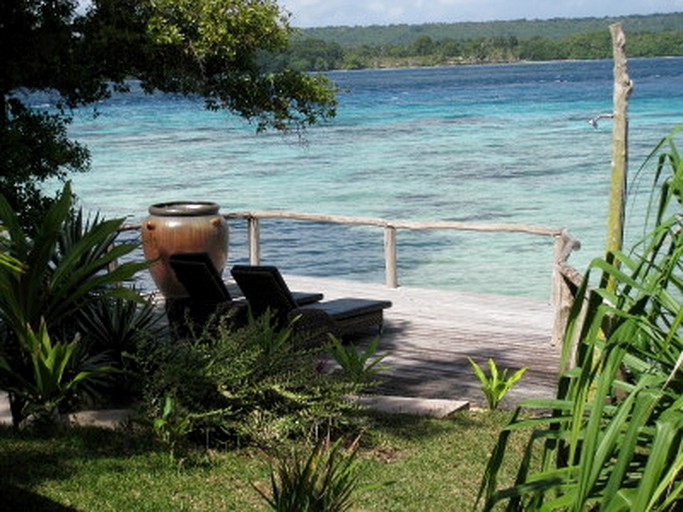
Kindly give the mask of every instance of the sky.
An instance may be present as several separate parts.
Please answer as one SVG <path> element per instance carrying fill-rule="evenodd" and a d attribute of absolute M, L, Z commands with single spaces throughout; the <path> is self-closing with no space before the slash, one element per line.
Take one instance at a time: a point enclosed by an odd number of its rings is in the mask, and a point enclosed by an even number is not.
<path fill-rule="evenodd" d="M 291 24 L 296 27 L 355 26 L 401 24 L 446 23 L 472 21 L 590 17 L 596 17 L 675 12 L 683 12 L 683 0 L 278 0 L 279 5 L 291 14 Z"/>

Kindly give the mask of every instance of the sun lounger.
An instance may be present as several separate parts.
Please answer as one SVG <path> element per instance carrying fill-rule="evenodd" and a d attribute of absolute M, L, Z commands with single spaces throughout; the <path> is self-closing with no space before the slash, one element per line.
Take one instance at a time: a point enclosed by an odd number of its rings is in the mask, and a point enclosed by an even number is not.
<path fill-rule="evenodd" d="M 178 279 L 188 293 L 188 298 L 177 301 L 172 305 L 172 312 L 167 310 L 169 317 L 188 314 L 196 322 L 204 322 L 212 315 L 217 312 L 226 312 L 233 309 L 232 314 L 238 314 L 240 308 L 244 309 L 247 305 L 244 300 L 234 299 L 207 253 L 176 253 L 169 258 L 169 262 Z M 293 295 L 298 306 L 317 302 L 323 299 L 323 293 L 308 293 L 298 292 Z M 238 323 L 243 323 L 244 319 L 242 314 Z"/>
<path fill-rule="evenodd" d="M 375 327 L 381 332 L 383 325 L 383 311 L 392 305 L 390 301 L 355 298 L 343 298 L 301 306 L 297 303 L 277 268 L 272 266 L 253 266 L 237 265 L 230 269 L 233 277 L 245 296 L 254 316 L 259 316 L 270 310 L 281 328 L 286 326 L 295 319 L 294 327 L 300 333 L 305 332 L 307 337 L 320 338 L 321 333 L 325 338 L 328 332 L 341 337 L 362 332 Z"/>

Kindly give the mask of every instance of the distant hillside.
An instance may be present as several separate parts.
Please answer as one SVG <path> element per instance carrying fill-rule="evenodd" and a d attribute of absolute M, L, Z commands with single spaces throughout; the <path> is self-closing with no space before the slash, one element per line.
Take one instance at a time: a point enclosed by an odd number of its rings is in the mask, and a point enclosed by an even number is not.
<path fill-rule="evenodd" d="M 301 29 L 301 38 L 309 39 L 317 39 L 330 43 L 336 43 L 344 47 L 366 45 L 375 47 L 384 45 L 393 46 L 409 44 L 422 35 L 437 41 L 446 39 L 469 40 L 485 37 L 513 36 L 521 40 L 537 37 L 554 40 L 561 39 L 575 34 L 592 33 L 608 30 L 608 25 L 621 20 L 627 34 L 647 32 L 656 33 L 672 30 L 683 30 L 683 12 L 677 13 L 646 15 L 635 15 L 619 17 L 589 18 L 562 18 L 546 20 L 524 20 L 452 23 L 436 23 L 417 25 L 397 25 L 358 27 L 330 27 Z"/>

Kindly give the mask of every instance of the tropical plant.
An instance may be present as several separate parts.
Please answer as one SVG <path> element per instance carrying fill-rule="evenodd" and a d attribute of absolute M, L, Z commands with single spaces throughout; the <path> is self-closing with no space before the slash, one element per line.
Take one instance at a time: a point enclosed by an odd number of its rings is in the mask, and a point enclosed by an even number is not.
<path fill-rule="evenodd" d="M 295 453 L 290 456 L 280 457 L 276 466 L 271 469 L 271 493 L 267 494 L 256 487 L 257 492 L 264 498 L 271 510 L 279 512 L 340 512 L 352 508 L 354 493 L 371 488 L 360 489 L 359 476 L 356 459 L 359 440 L 358 437 L 347 450 L 343 447 L 341 438 L 332 444 L 328 437 L 317 442 L 306 458 L 299 453 Z"/>
<path fill-rule="evenodd" d="M 157 340 L 167 335 L 167 325 L 162 323 L 163 315 L 158 312 L 157 307 L 151 300 L 137 301 L 117 297 L 113 297 L 88 303 L 78 312 L 76 319 L 76 330 L 86 336 L 92 350 L 109 353 L 120 368 L 133 370 L 136 365 L 134 361 L 138 346 L 146 340 Z"/>
<path fill-rule="evenodd" d="M 330 335 L 331 340 L 330 353 L 342 369 L 345 375 L 352 380 L 356 382 L 369 383 L 384 369 L 380 364 L 385 356 L 375 356 L 379 347 L 379 337 L 374 338 L 363 351 L 359 351 L 353 344 L 344 345 L 337 337 Z"/>
<path fill-rule="evenodd" d="M 0 225 L 0 266 L 4 267 L 8 270 L 18 272 L 23 271 L 21 263 L 14 258 L 8 254 L 9 250 L 9 241 L 7 237 L 7 233 L 2 225 Z"/>
<path fill-rule="evenodd" d="M 481 383 L 481 388 L 486 398 L 489 409 L 493 410 L 497 409 L 502 400 L 515 383 L 521 379 L 528 368 L 522 368 L 518 370 L 509 377 L 508 374 L 509 369 L 505 369 L 500 373 L 495 362 L 492 358 L 487 359 L 490 373 L 488 377 L 477 363 L 469 357 L 468 359 Z"/>
<path fill-rule="evenodd" d="M 553 411 L 551 415 L 529 417 L 518 410 L 500 438 L 490 460 L 481 488 L 487 511 L 500 501 L 507 500 L 507 510 L 562 510 L 659 511 L 680 510 L 683 505 L 683 371 L 683 339 L 681 329 L 683 322 L 683 265 L 680 258 L 683 253 L 683 161 L 676 148 L 673 134 L 664 139 L 646 161 L 648 165 L 655 161 L 655 184 L 659 185 L 659 197 L 653 197 L 652 229 L 630 253 L 617 252 L 592 262 L 574 301 L 564 339 L 561 375 L 556 400 L 532 400 L 521 404 L 527 408 Z M 499 469 L 505 457 L 508 439 L 515 430 L 530 427 L 535 429 L 514 485 L 505 489 L 496 489 Z M 590 273 L 600 272 L 599 286 L 589 289 Z M 611 278 L 617 283 L 616 289 L 605 286 Z M 572 360 L 574 339 L 579 342 Z M 532 464 L 536 455 L 539 465 Z"/>
<path fill-rule="evenodd" d="M 0 195 L 0 221 L 6 228 L 8 235 L 7 254 L 20 263 L 23 271 L 19 272 L 5 266 L 0 266 L 0 354 L 15 375 L 32 375 L 31 356 L 22 340 L 26 339 L 30 330 L 37 332 L 43 323 L 48 333 L 62 339 L 71 339 L 75 334 L 76 319 L 87 305 L 97 301 L 117 297 L 133 300 L 140 300 L 139 294 L 123 285 L 140 270 L 147 267 L 147 263 L 125 262 L 112 269 L 111 264 L 135 249 L 137 244 L 129 243 L 115 244 L 123 219 L 99 220 L 84 224 L 78 220 L 81 215 L 72 216 L 72 197 L 70 185 L 66 184 L 58 201 L 52 205 L 39 228 L 30 237 L 24 230 L 17 215 L 4 197 Z M 13 391 L 10 396 L 15 424 L 21 422 L 24 406 L 22 396 Z M 0 377 L 0 390 L 7 387 L 6 381 Z M 82 230 L 74 229 L 74 225 L 79 226 Z"/>
<path fill-rule="evenodd" d="M 69 343 L 52 342 L 48 333 L 46 325 L 43 321 L 36 333 L 29 325 L 24 335 L 18 338 L 22 351 L 30 356 L 29 365 L 32 372 L 28 375 L 12 366 L 7 359 L 0 355 L 0 372 L 3 376 L 4 389 L 21 398 L 26 405 L 23 415 L 35 422 L 44 423 L 56 420 L 58 407 L 80 383 L 112 371 L 113 367 L 109 366 L 103 357 L 93 356 L 81 361 L 75 371 L 69 372 L 69 366 L 73 364 L 78 342 L 78 337 Z"/>

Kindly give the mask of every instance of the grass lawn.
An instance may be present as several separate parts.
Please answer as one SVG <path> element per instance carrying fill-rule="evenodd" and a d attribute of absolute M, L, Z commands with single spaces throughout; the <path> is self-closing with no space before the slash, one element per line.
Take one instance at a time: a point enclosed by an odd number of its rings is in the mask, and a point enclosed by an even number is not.
<path fill-rule="evenodd" d="M 253 448 L 216 452 L 193 452 L 178 462 L 171 463 L 162 449 L 147 435 L 90 428 L 72 429 L 49 437 L 29 432 L 17 432 L 4 426 L 0 431 L 0 510 L 159 511 L 248 511 L 267 510 L 252 484 L 268 490 L 269 474 L 268 457 L 260 450 Z M 370 426 L 362 438 L 362 446 L 359 456 L 363 483 L 393 483 L 357 496 L 355 510 L 374 511 L 472 511 L 483 469 L 500 430 L 511 414 L 503 411 L 467 411 L 443 420 L 394 415 L 371 416 Z M 521 455 L 524 439 L 518 438 L 515 443 L 516 455 Z"/>

